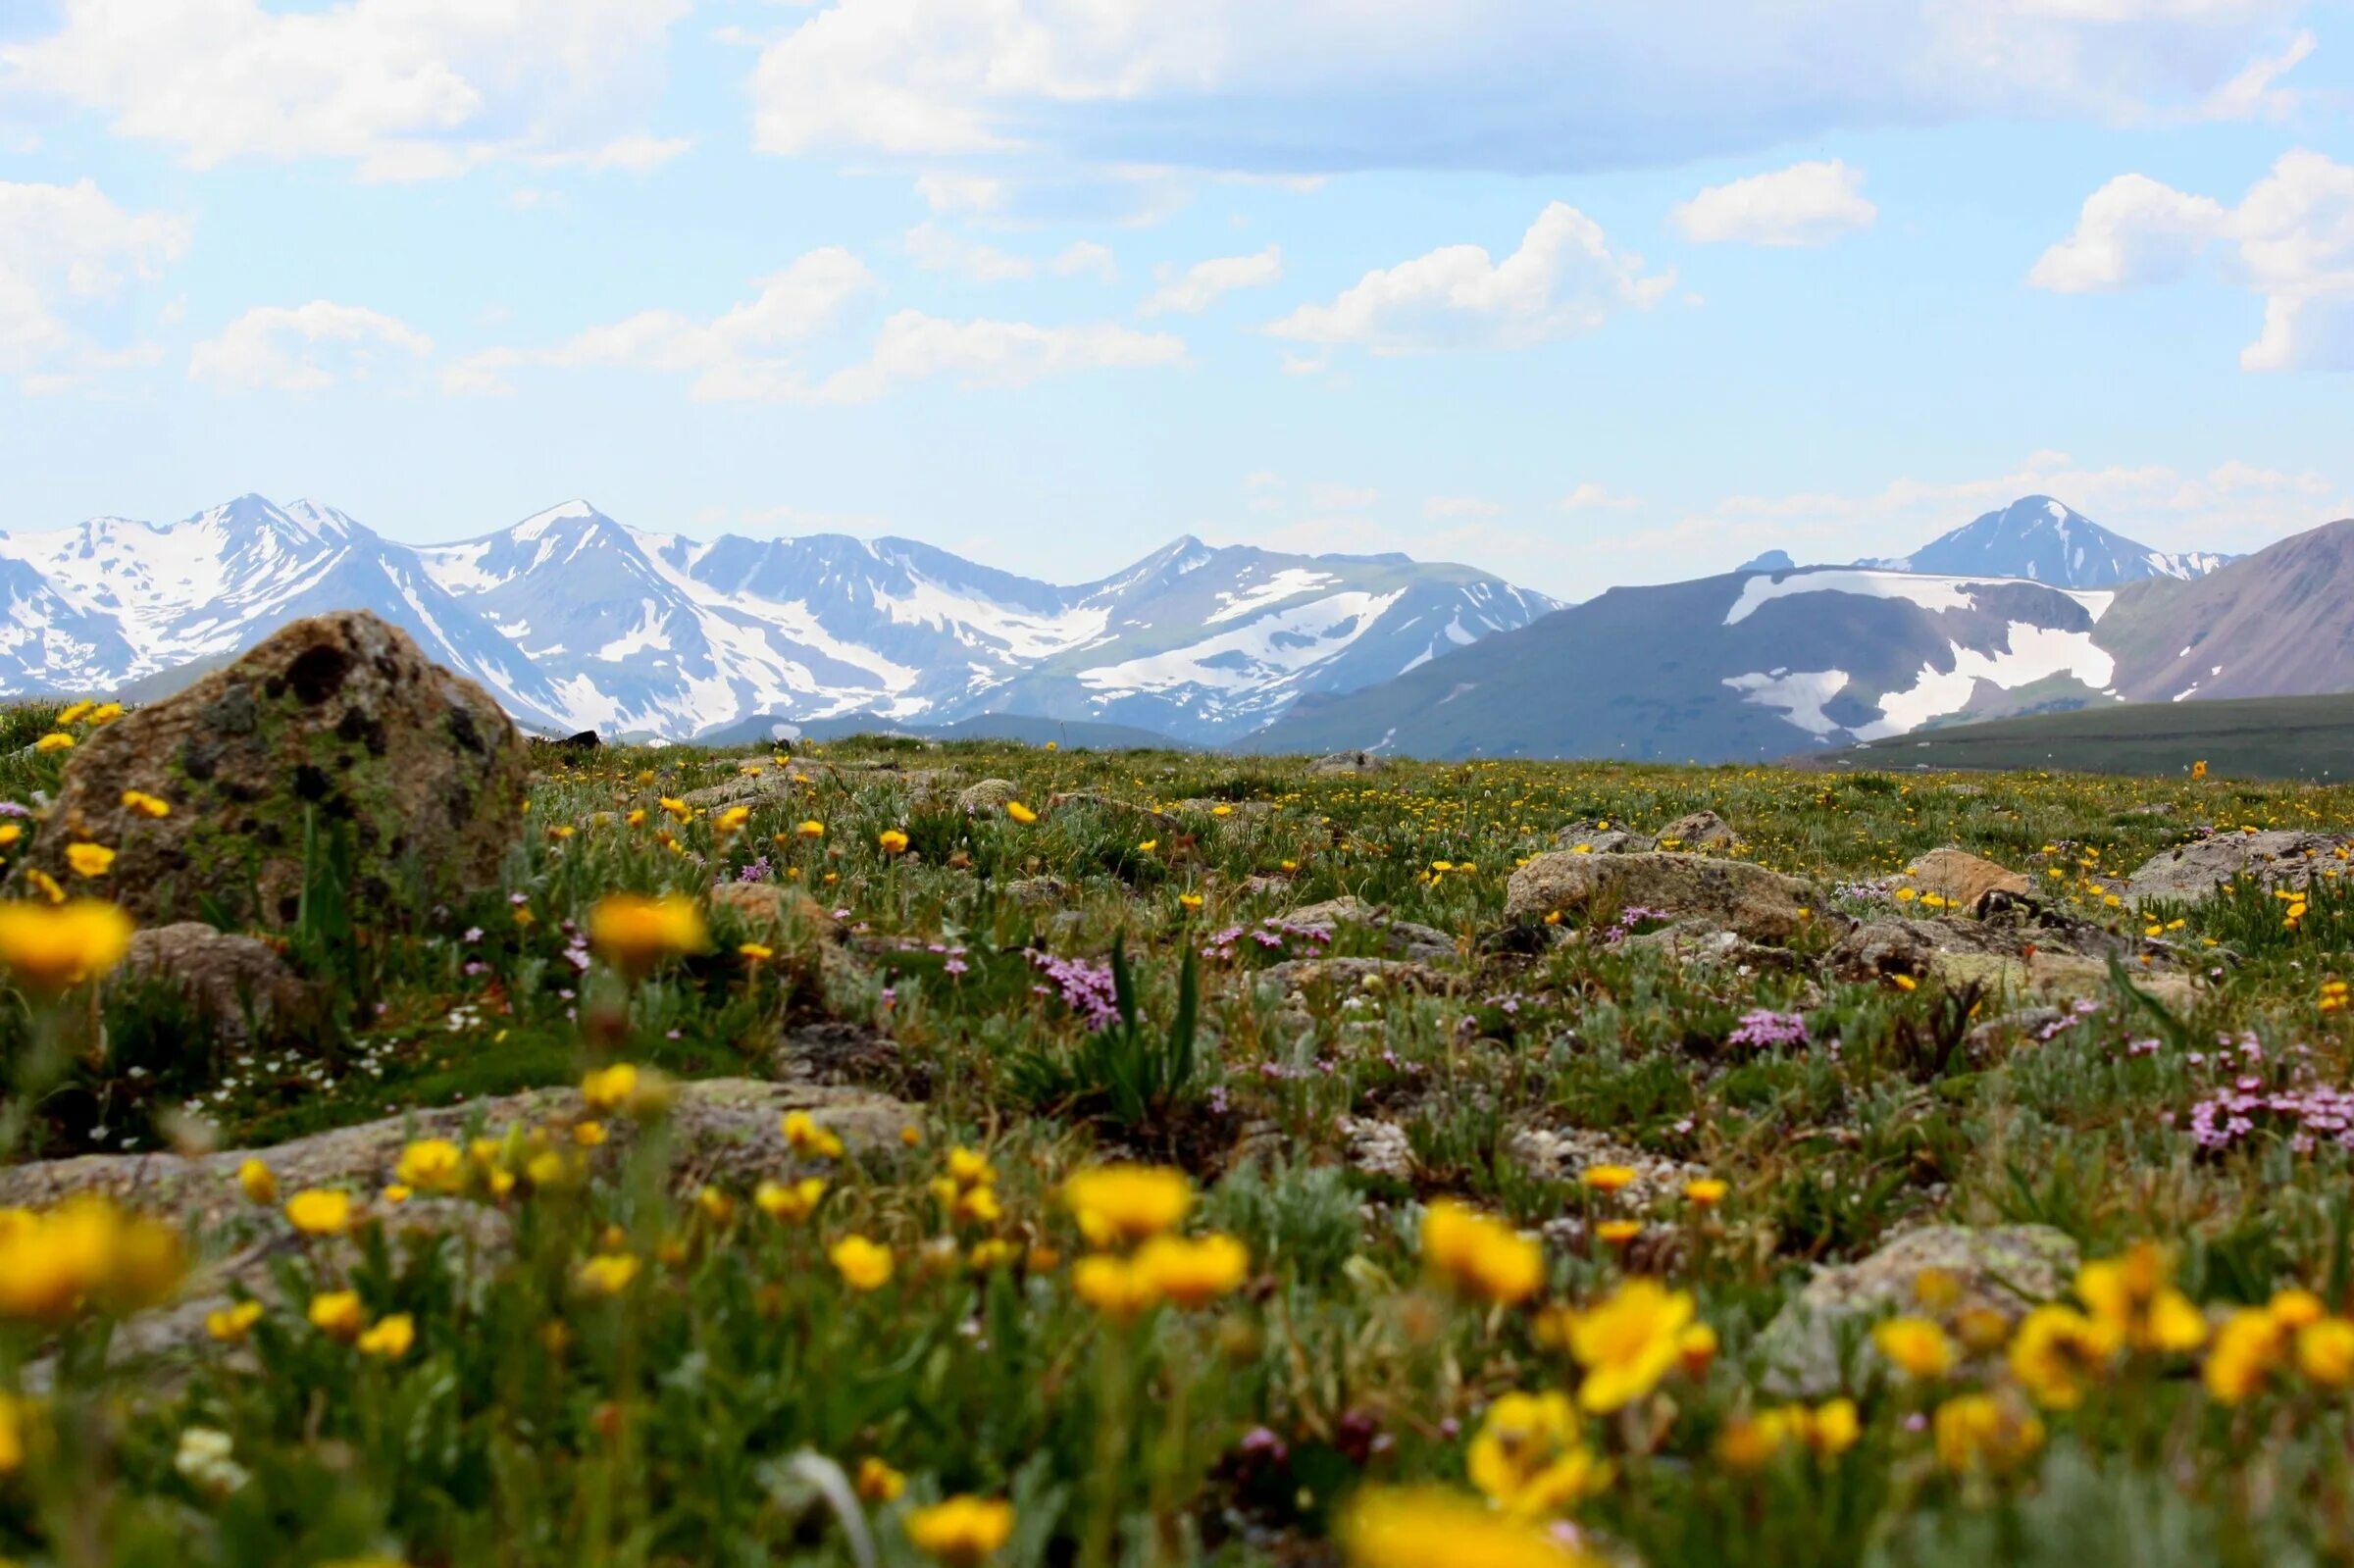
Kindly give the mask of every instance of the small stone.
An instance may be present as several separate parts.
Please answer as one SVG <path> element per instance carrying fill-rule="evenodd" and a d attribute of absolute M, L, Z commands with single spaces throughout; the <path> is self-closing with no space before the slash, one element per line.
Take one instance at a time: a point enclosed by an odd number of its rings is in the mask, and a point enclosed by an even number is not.
<path fill-rule="evenodd" d="M 955 799 L 956 808 L 968 815 L 978 815 L 1002 811 L 1005 806 L 1019 797 L 1018 787 L 1012 781 L 989 777 L 961 789 Z"/>
<path fill-rule="evenodd" d="M 1934 894 L 1952 906 L 1974 911 L 1989 892 L 1998 891 L 2022 896 L 2033 890 L 2031 882 L 2025 875 L 1957 847 L 1941 847 L 1920 855 L 1897 878 L 1896 885 L 1923 894 Z"/>
<path fill-rule="evenodd" d="M 1738 841 L 1738 835 L 1730 826 L 1714 811 L 1703 809 L 1679 818 L 1660 830 L 1657 836 L 1659 847 L 1691 851 L 1729 849 Z"/>
<path fill-rule="evenodd" d="M 181 922 L 138 931 L 132 938 L 121 972 L 124 982 L 156 984 L 176 990 L 213 1030 L 222 1043 L 244 1044 L 257 1034 L 265 1037 L 315 1025 L 321 1002 L 316 988 L 299 979 L 275 948 L 252 936 L 224 934 L 201 922 Z"/>
<path fill-rule="evenodd" d="M 1556 835 L 1556 845 L 1564 851 L 1600 854 L 1639 853 L 1652 851 L 1657 847 L 1656 840 L 1618 825 L 1582 820 L 1562 828 Z"/>
<path fill-rule="evenodd" d="M 1311 777 L 1325 777 L 1358 775 L 1379 771 L 1385 764 L 1381 757 L 1367 750 L 1354 749 L 1329 754 L 1318 758 L 1308 764 L 1305 772 Z"/>

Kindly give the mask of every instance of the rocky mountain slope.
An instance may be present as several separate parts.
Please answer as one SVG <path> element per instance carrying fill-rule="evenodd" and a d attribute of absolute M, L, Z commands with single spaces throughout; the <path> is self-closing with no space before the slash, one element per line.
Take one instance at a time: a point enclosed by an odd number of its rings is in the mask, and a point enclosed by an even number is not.
<path fill-rule="evenodd" d="M 1552 610 L 1556 602 L 1469 569 L 1386 556 L 1298 556 L 1181 538 L 1114 577 L 1067 587 L 993 570 L 911 540 L 841 537 L 697 539 L 632 529 L 577 501 L 463 543 L 419 547 L 384 539 L 332 507 L 247 495 L 171 525 L 103 518 L 60 531 L 0 536 L 0 693 L 111 690 L 240 651 L 291 619 L 332 609 L 370 609 L 409 631 L 433 657 L 480 681 L 524 724 L 684 738 L 751 718 L 803 722 L 862 714 L 940 725 L 994 711 L 1126 725 L 1203 744 L 1263 725 L 1302 695 L 1373 683 Z"/>

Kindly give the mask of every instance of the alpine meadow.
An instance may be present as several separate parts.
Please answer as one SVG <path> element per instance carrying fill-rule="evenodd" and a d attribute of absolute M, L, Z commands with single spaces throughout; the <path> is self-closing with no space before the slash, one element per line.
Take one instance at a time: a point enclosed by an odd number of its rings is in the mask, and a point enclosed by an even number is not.
<path fill-rule="evenodd" d="M 2354 17 L 2340 0 L 21 0 L 0 30 L 0 1568 L 2313 1568 L 2354 1563 Z"/>

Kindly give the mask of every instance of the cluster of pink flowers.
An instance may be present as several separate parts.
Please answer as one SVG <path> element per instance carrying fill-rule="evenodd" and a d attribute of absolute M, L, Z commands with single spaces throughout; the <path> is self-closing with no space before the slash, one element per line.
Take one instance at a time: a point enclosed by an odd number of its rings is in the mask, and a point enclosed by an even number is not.
<path fill-rule="evenodd" d="M 1803 1014 L 1780 1013 L 1767 1009 L 1757 1009 L 1743 1015 L 1726 1038 L 1728 1043 L 1756 1048 L 1798 1047 L 1812 1043 L 1809 1029 Z"/>
<path fill-rule="evenodd" d="M 1229 927 L 1211 935 L 1203 950 L 1204 959 L 1228 960 L 1233 957 L 1239 944 L 1247 938 L 1261 948 L 1270 952 L 1286 950 L 1291 939 L 1300 939 L 1314 948 L 1330 942 L 1333 935 L 1326 929 L 1296 926 L 1275 916 L 1267 916 L 1255 929 L 1240 925 Z"/>
<path fill-rule="evenodd" d="M 2219 1036 L 2216 1053 L 2189 1052 L 2185 1062 L 2230 1080 L 2195 1103 L 2187 1115 L 2188 1132 L 2202 1148 L 2221 1151 L 2265 1133 L 2286 1137 L 2293 1151 L 2306 1154 L 2326 1141 L 2354 1150 L 2354 1089 L 2321 1085 L 2311 1067 L 2309 1048 L 2292 1044 L 2284 1054 L 2284 1083 L 2268 1083 L 2266 1048 L 2252 1032 L 2233 1037 Z"/>
<path fill-rule="evenodd" d="M 1109 965 L 1034 950 L 1028 954 L 1031 965 L 1043 974 L 1046 982 L 1031 987 L 1040 995 L 1058 998 L 1094 1030 L 1108 1029 L 1121 1023 L 1114 979 Z"/>

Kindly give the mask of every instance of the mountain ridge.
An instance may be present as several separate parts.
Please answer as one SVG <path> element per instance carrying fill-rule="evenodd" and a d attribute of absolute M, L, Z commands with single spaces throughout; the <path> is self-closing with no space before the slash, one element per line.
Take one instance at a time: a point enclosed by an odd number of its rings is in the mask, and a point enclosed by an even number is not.
<path fill-rule="evenodd" d="M 1303 693 L 1368 683 L 1556 608 L 1556 601 L 1467 567 L 1386 558 L 1288 555 L 1248 546 L 1209 546 L 1188 533 L 1097 581 L 1065 586 L 981 565 L 914 539 L 828 534 L 702 539 L 628 526 L 577 497 L 487 532 L 436 545 L 390 541 L 335 508 L 304 498 L 282 506 L 250 492 L 170 524 L 103 517 L 56 530 L 0 534 L 0 693 L 110 689 L 240 650 L 289 619 L 331 608 L 367 608 L 404 626 L 435 658 L 483 683 L 521 722 L 540 728 L 688 737 L 753 715 L 814 720 L 870 711 L 897 721 L 947 724 L 1019 704 L 1040 718 L 1120 725 L 1210 744 L 1264 723 Z"/>

